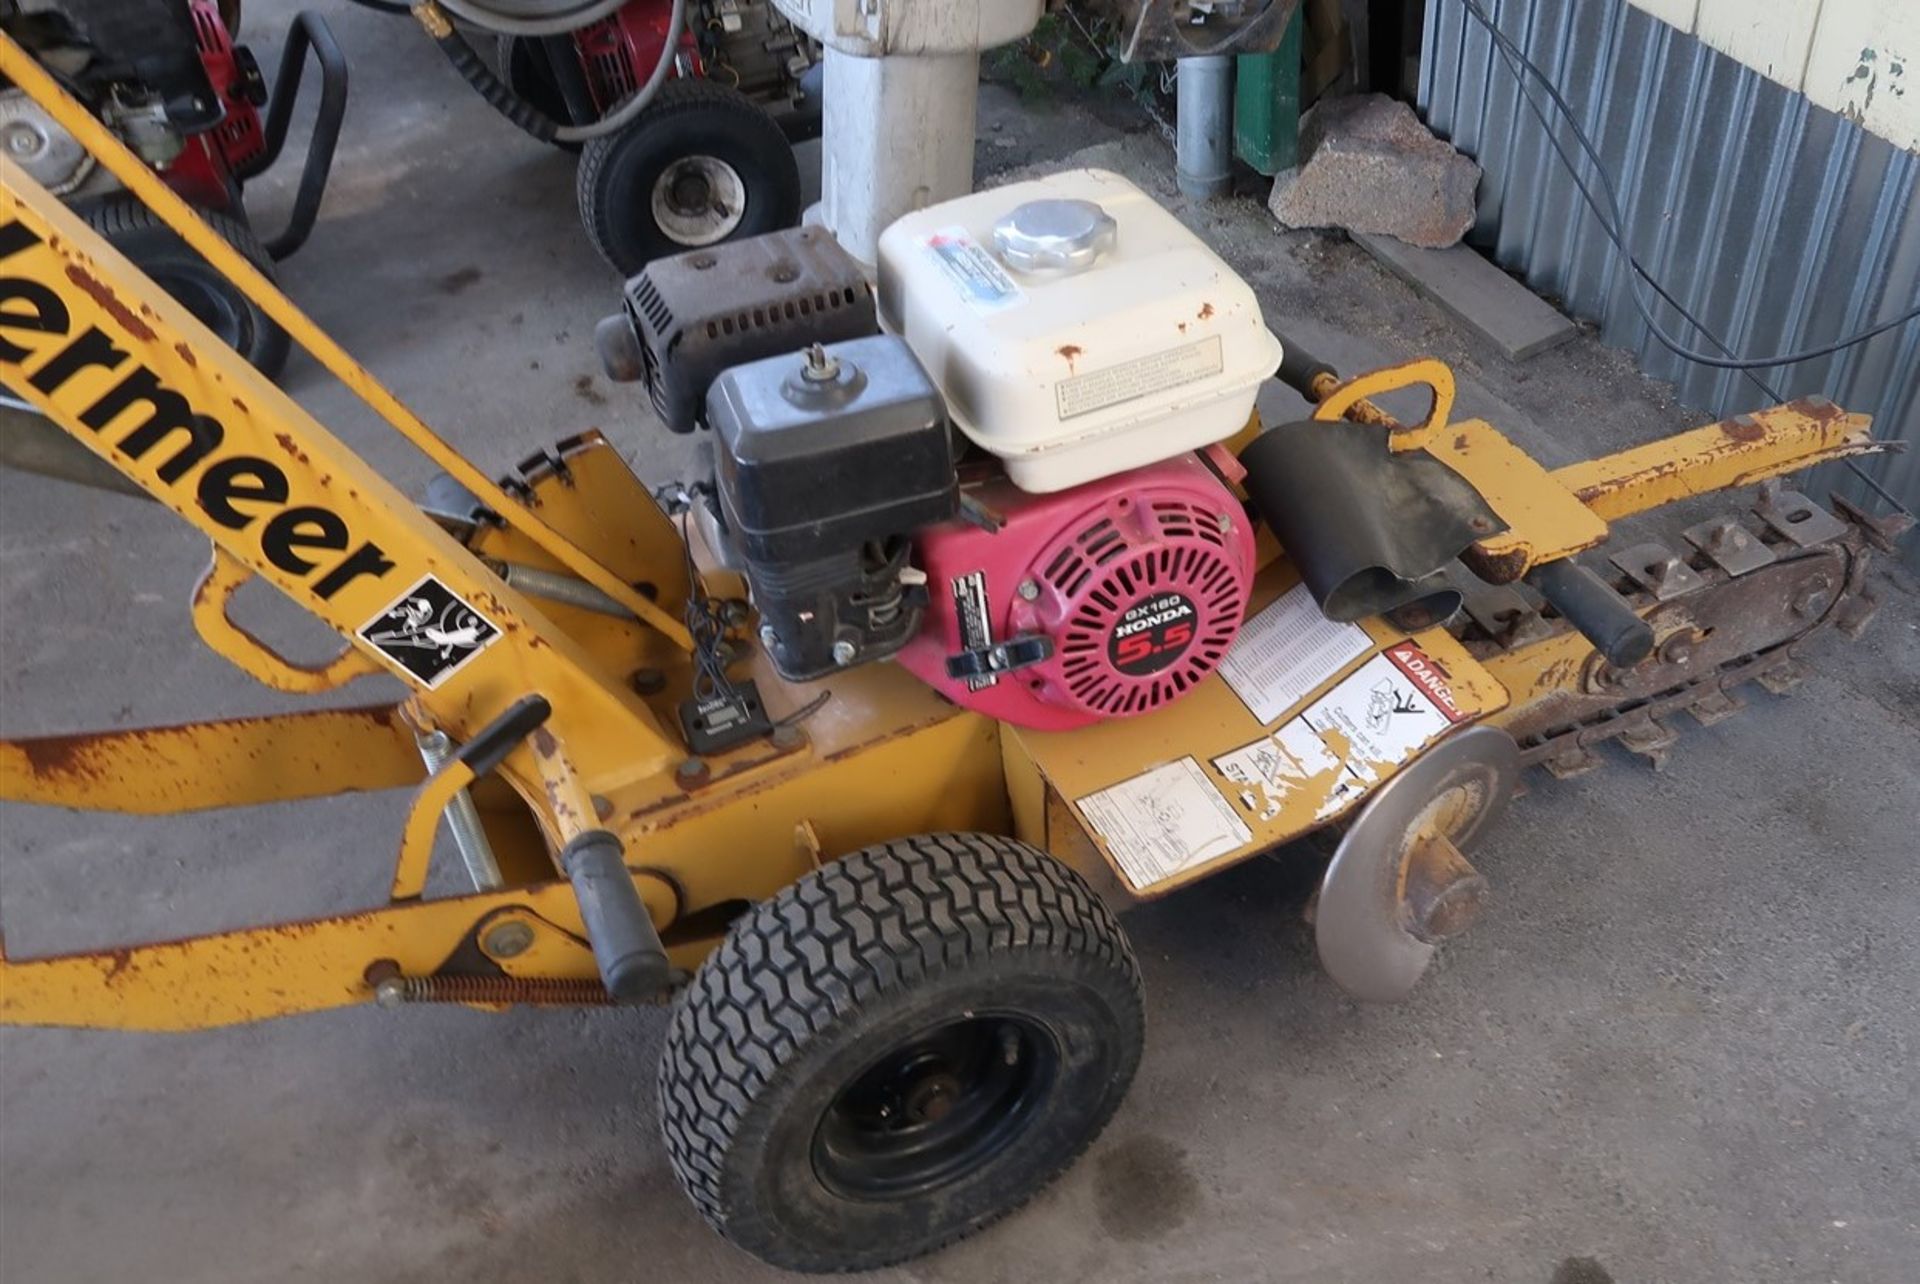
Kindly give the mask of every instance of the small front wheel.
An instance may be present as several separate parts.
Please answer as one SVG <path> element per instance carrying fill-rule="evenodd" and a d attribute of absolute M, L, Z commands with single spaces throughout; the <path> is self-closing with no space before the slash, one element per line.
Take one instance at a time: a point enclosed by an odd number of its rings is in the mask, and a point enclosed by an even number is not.
<path fill-rule="evenodd" d="M 659 1074 L 665 1142 L 680 1183 L 710 1223 L 735 1244 L 777 1266 L 810 1271 L 871 1269 L 934 1250 L 1019 1207 L 1090 1145 L 1118 1107 L 1138 1065 L 1145 1029 L 1138 967 L 1114 917 L 1076 874 L 1041 851 L 1007 838 L 943 833 L 871 847 L 813 872 L 742 918 L 697 974 L 672 1019 Z"/>

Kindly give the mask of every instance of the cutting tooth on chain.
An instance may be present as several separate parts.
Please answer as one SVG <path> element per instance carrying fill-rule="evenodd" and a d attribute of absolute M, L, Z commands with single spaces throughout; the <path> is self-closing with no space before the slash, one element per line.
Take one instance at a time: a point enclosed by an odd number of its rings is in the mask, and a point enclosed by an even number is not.
<path fill-rule="evenodd" d="M 1724 690 L 1714 689 L 1702 695 L 1687 708 L 1687 712 L 1703 726 L 1712 726 L 1742 711 L 1746 706 L 1746 701 L 1740 697 Z"/>
<path fill-rule="evenodd" d="M 1618 736 L 1623 747 L 1636 754 L 1646 758 L 1656 771 L 1664 769 L 1670 747 L 1678 740 L 1678 732 L 1674 727 L 1647 714 Z"/>
<path fill-rule="evenodd" d="M 1545 759 L 1542 764 L 1556 779 L 1565 780 L 1572 779 L 1597 769 L 1601 764 L 1600 759 L 1587 747 L 1575 744 Z"/>
<path fill-rule="evenodd" d="M 1775 696 L 1787 695 L 1802 683 L 1810 671 L 1806 664 L 1796 659 L 1788 658 L 1758 674 L 1754 680 Z"/>

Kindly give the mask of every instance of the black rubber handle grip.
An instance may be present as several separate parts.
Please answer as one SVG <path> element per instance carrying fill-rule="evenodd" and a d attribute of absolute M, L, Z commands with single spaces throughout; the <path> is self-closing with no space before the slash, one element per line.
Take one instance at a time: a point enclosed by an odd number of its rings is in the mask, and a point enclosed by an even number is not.
<path fill-rule="evenodd" d="M 577 835 L 562 852 L 562 865 L 571 881 L 603 983 L 617 1001 L 637 1001 L 655 996 L 669 985 L 672 970 L 660 937 L 626 867 L 618 838 L 606 830 L 590 830 Z"/>
<path fill-rule="evenodd" d="M 522 698 L 461 747 L 456 756 L 473 771 L 476 778 L 488 774 L 527 736 L 544 723 L 551 714 L 551 704 L 542 696 L 530 695 Z"/>
<path fill-rule="evenodd" d="M 1570 558 L 1539 565 L 1527 574 L 1526 580 L 1588 640 L 1612 667 L 1624 669 L 1635 665 L 1652 653 L 1653 628 L 1636 614 L 1630 605 L 1599 576 Z"/>
<path fill-rule="evenodd" d="M 1281 361 L 1275 376 L 1282 383 L 1298 392 L 1311 403 L 1317 402 L 1318 398 L 1313 391 L 1313 383 L 1321 374 L 1338 375 L 1332 367 L 1284 336 L 1280 336 L 1283 350 Z"/>

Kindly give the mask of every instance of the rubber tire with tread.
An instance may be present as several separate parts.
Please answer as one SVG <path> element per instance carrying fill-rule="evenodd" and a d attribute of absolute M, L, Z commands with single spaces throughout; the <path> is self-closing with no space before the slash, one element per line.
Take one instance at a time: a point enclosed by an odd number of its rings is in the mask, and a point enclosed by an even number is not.
<path fill-rule="evenodd" d="M 728 163 L 740 177 L 747 195 L 744 217 L 723 241 L 739 240 L 796 225 L 802 212 L 799 170 L 790 143 L 770 115 L 738 91 L 703 80 L 671 80 L 662 85 L 655 99 L 623 130 L 587 141 L 582 151 L 577 177 L 577 197 L 583 225 L 596 251 L 623 276 L 635 275 L 649 260 L 693 249 L 671 238 L 653 218 L 651 201 L 654 182 L 672 161 L 691 155 L 709 155 Z"/>
<path fill-rule="evenodd" d="M 1145 1036 L 1139 969 L 1116 919 L 1078 875 L 1042 851 L 1010 839 L 985 834 L 939 834 L 884 843 L 825 865 L 741 917 L 698 972 L 675 1009 L 659 1066 L 659 1098 L 666 1149 L 683 1188 L 709 1222 L 736 1245 L 774 1265 L 811 1272 L 871 1269 L 929 1252 L 978 1229 L 1023 1204 L 1082 1154 L 1118 1108 L 1137 1067 Z M 1042 1025 L 1056 1046 L 1053 1079 L 1012 1141 L 969 1171 L 923 1193 L 889 1199 L 853 1200 L 826 1183 L 812 1163 L 814 1131 L 841 1089 L 913 1030 L 994 1009 Z"/>
<path fill-rule="evenodd" d="M 197 313 L 196 300 L 181 297 L 180 286 L 193 286 L 219 298 L 229 314 L 223 322 L 209 324 L 225 342 L 269 378 L 275 378 L 284 366 L 291 346 L 287 334 L 233 283 L 208 264 L 150 209 L 131 194 L 120 193 L 77 210 L 88 224 L 172 296 Z M 274 279 L 273 262 L 245 222 L 216 210 L 196 209 L 199 216 L 270 281 Z"/>

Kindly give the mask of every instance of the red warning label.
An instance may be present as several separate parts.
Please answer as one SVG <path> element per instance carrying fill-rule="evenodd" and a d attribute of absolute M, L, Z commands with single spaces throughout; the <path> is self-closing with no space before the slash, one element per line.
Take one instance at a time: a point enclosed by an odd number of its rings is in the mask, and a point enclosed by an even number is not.
<path fill-rule="evenodd" d="M 1386 649 L 1385 656 L 1422 691 L 1452 724 L 1466 720 L 1470 716 L 1458 706 L 1452 693 L 1449 676 L 1441 664 L 1411 642 L 1401 642 Z"/>

